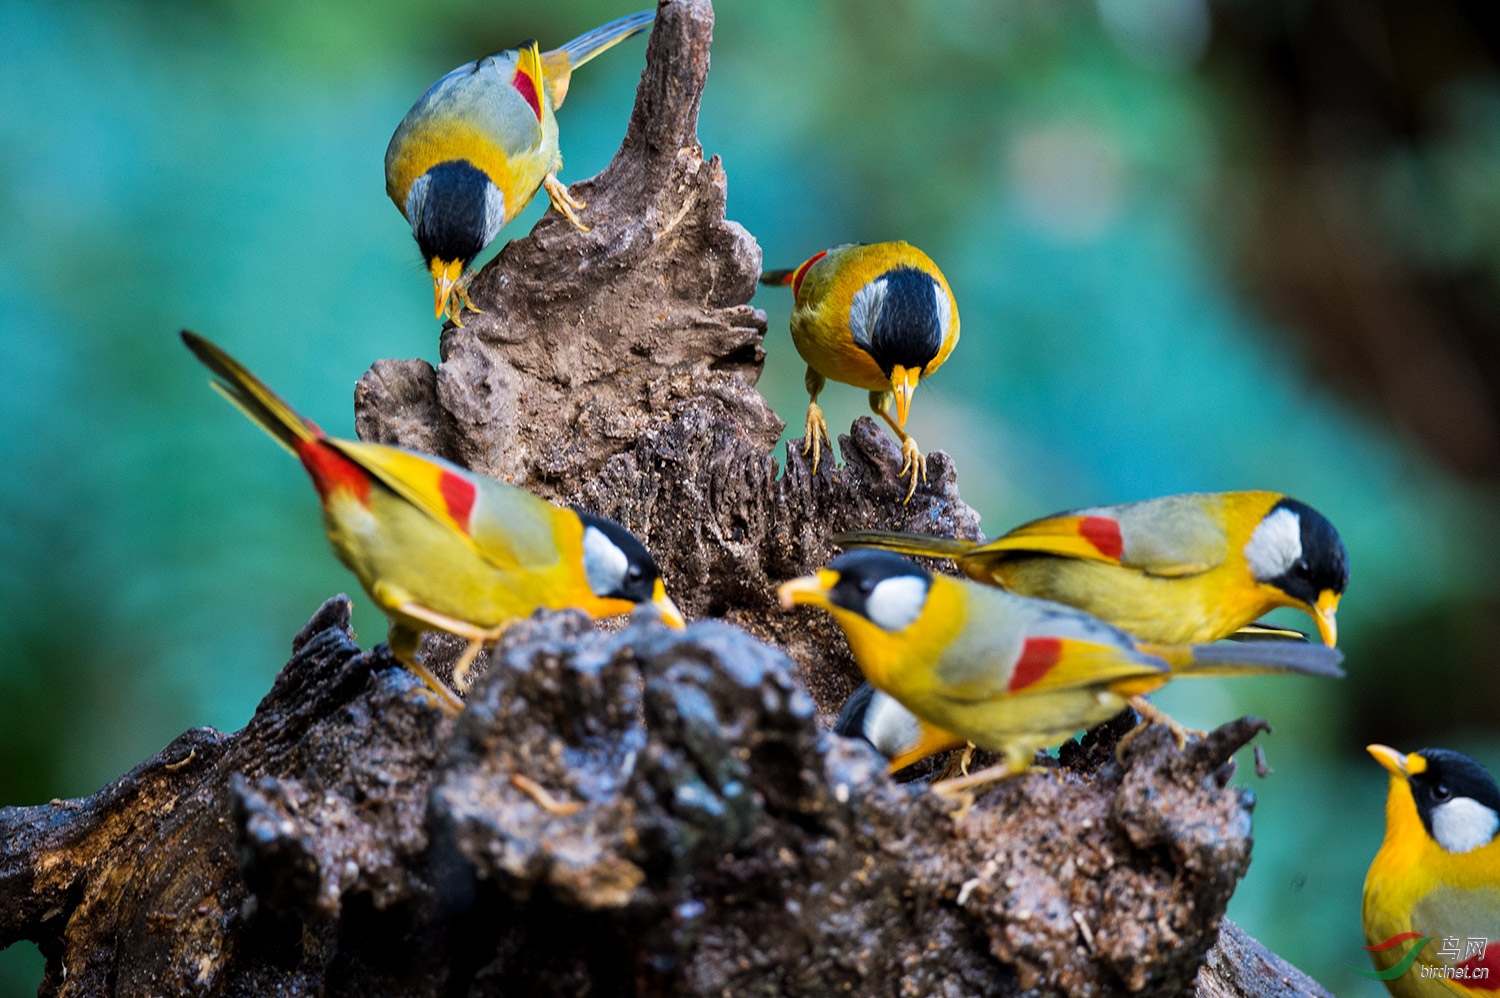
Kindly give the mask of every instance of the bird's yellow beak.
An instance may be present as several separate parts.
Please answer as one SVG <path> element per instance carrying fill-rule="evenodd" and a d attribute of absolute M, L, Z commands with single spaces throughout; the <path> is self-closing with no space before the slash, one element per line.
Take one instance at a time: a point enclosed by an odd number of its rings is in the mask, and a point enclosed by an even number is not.
<path fill-rule="evenodd" d="M 685 620 L 681 613 L 674 603 L 667 594 L 662 581 L 659 577 L 656 581 L 651 602 L 660 614 L 665 624 L 671 628 L 680 630 L 685 628 Z"/>
<path fill-rule="evenodd" d="M 778 589 L 778 598 L 783 609 L 790 609 L 797 604 L 807 604 L 827 607 L 828 603 L 827 593 L 839 582 L 839 573 L 828 569 L 821 569 L 816 574 L 798 578 L 782 584 Z"/>
<path fill-rule="evenodd" d="M 1312 610 L 1321 638 L 1328 647 L 1336 647 L 1337 636 L 1336 612 L 1341 596 L 1331 590 L 1323 590 L 1319 595 Z"/>
<path fill-rule="evenodd" d="M 1390 747 L 1379 744 L 1367 745 L 1367 750 L 1379 764 L 1394 776 L 1406 779 L 1425 771 L 1427 767 L 1427 760 L 1416 753 L 1404 754 Z"/>
<path fill-rule="evenodd" d="M 443 261 L 435 256 L 429 263 L 429 268 L 433 278 L 435 291 L 435 318 L 443 318 L 447 309 L 448 299 L 463 270 L 463 261 Z"/>
<path fill-rule="evenodd" d="M 898 426 L 904 429 L 909 413 L 912 396 L 922 371 L 916 368 L 906 368 L 898 365 L 893 368 L 891 376 L 892 389 L 895 397 L 896 417 Z"/>

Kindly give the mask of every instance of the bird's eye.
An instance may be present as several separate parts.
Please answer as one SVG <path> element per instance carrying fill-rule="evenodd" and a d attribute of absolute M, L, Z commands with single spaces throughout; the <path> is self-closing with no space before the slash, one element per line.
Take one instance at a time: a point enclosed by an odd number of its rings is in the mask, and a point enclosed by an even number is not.
<path fill-rule="evenodd" d="M 1294 564 L 1292 568 L 1292 574 L 1299 578 L 1307 578 L 1310 573 L 1310 567 L 1306 559 L 1298 559 Z"/>
<path fill-rule="evenodd" d="M 867 596 L 872 593 L 875 587 L 874 581 L 870 579 L 861 579 L 858 584 L 858 588 L 860 593 Z"/>
<path fill-rule="evenodd" d="M 1439 802 L 1444 802 L 1450 799 L 1453 791 L 1444 784 L 1440 783 L 1433 786 L 1432 790 L 1432 794 L 1435 800 Z"/>
<path fill-rule="evenodd" d="M 633 582 L 640 581 L 643 576 L 643 569 L 638 565 L 630 565 L 626 573 L 627 580 Z"/>

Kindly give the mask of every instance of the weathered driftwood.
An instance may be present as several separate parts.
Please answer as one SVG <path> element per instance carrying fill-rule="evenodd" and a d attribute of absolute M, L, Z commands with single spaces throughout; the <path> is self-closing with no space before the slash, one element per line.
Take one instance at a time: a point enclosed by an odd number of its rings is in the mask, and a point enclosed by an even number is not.
<path fill-rule="evenodd" d="M 978 536 L 978 518 L 958 497 L 952 461 L 934 451 L 928 484 L 903 506 L 897 446 L 867 418 L 839 440 L 845 465 L 811 470 L 794 451 L 779 479 L 773 449 L 783 425 L 755 391 L 765 317 L 748 305 L 761 261 L 753 239 L 724 217 L 725 175 L 694 138 L 713 18 L 708 0 L 671 0 L 661 6 L 629 132 L 613 164 L 574 191 L 589 203 L 586 234 L 552 215 L 503 251 L 472 287 L 483 312 L 444 332 L 442 364 L 379 361 L 355 392 L 360 435 L 419 447 L 628 523 L 654 549 L 682 609 L 701 620 L 679 635 L 646 620 L 609 633 L 573 613 L 545 615 L 511 629 L 455 721 L 381 647 L 362 653 L 349 636 L 347 599 L 329 600 L 294 642 L 294 655 L 246 728 L 230 735 L 194 730 L 91 799 L 0 811 L 0 945 L 33 938 L 49 960 L 43 994 L 726 995 L 1183 995 L 1323 995 L 1320 989 L 1220 919 L 1250 856 L 1250 794 L 1227 786 L 1231 753 L 1256 733 L 1257 722 L 1235 722 L 1182 752 L 1152 729 L 1115 760 L 1116 725 L 1064 751 L 1055 771 L 1018 778 L 982 796 L 965 818 L 919 786 L 893 783 L 872 751 L 823 730 L 857 676 L 837 630 L 819 616 L 776 609 L 773 584 L 826 562 L 834 530 L 874 525 Z"/>

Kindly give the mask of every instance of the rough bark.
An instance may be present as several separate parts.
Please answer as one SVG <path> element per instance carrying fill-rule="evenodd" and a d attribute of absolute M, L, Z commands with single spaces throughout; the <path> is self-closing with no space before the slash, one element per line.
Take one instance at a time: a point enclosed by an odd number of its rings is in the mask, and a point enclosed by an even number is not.
<path fill-rule="evenodd" d="M 43 995 L 723 995 L 1183 995 L 1251 996 L 1324 994 L 1218 917 L 1249 859 L 1249 794 L 1226 785 L 1230 753 L 1258 731 L 1258 721 L 1235 722 L 1180 753 L 1165 732 L 1152 728 L 1116 760 L 1117 723 L 1065 749 L 1055 770 L 1013 781 L 982 797 L 965 818 L 923 788 L 890 782 L 873 750 L 823 732 L 786 656 L 728 624 L 705 620 L 678 634 L 647 620 L 607 634 L 573 611 L 516 626 L 456 721 L 381 646 L 364 653 L 352 641 L 346 597 L 325 603 L 294 642 L 295 653 L 247 727 L 231 735 L 195 729 L 89 800 L 0 810 L 0 945 L 30 937 L 49 958 Z M 567 813 L 550 813 L 524 786 L 535 784 Z"/>
<path fill-rule="evenodd" d="M 346 598 L 330 599 L 295 640 L 293 656 L 247 727 L 231 735 L 196 729 L 90 799 L 0 810 L 0 945 L 32 938 L 49 960 L 44 995 L 505 995 L 1183 995 L 1316 995 L 1324 993 L 1221 919 L 1250 855 L 1250 793 L 1228 786 L 1231 754 L 1261 727 L 1247 718 L 1181 750 L 1152 728 L 1115 758 L 1123 718 L 1064 749 L 1052 770 L 1017 778 L 983 795 L 965 816 L 918 785 L 891 782 L 874 751 L 823 730 L 857 676 L 840 635 L 827 620 L 774 607 L 773 584 L 826 562 L 835 530 L 874 526 L 978 536 L 978 517 L 959 499 L 952 461 L 933 452 L 928 483 L 904 506 L 897 446 L 867 418 L 857 422 L 816 476 L 794 450 L 781 477 L 772 451 L 783 425 L 755 391 L 765 318 L 748 305 L 760 264 L 754 239 L 724 216 L 725 173 L 694 138 L 712 23 L 709 0 L 670 0 L 661 6 L 629 131 L 614 163 L 574 192 L 589 202 L 586 234 L 550 213 L 529 237 L 512 242 L 473 284 L 482 313 L 443 333 L 443 363 L 378 361 L 355 392 L 360 435 L 421 448 L 625 522 L 653 548 L 680 606 L 699 621 L 680 634 L 643 619 L 608 632 L 574 612 L 539 616 L 510 630 L 455 721 L 380 647 L 364 653 L 351 641 Z"/>

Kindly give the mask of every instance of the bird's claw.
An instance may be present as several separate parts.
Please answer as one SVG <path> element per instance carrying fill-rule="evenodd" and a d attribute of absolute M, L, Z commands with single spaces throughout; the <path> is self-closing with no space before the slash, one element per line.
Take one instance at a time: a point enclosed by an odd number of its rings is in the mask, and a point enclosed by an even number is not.
<path fill-rule="evenodd" d="M 914 494 L 919 474 L 923 484 L 927 483 L 927 476 L 926 457 L 921 454 L 915 441 L 907 436 L 902 443 L 903 466 L 898 474 L 898 479 L 907 477 L 908 472 L 911 476 L 908 490 L 902 504 L 909 502 Z"/>
<path fill-rule="evenodd" d="M 586 203 L 575 198 L 571 195 L 566 186 L 557 179 L 555 174 L 548 174 L 544 180 L 543 185 L 549 197 L 552 207 L 569 220 L 574 227 L 583 232 L 587 232 L 591 229 L 581 221 L 576 213 L 587 207 Z"/>
<path fill-rule="evenodd" d="M 826 421 L 822 411 L 816 402 L 810 402 L 806 415 L 804 444 L 802 454 L 806 457 L 811 451 L 812 463 L 812 474 L 816 475 L 820 459 L 821 443 L 827 440 L 830 453 L 832 448 Z"/>
<path fill-rule="evenodd" d="M 463 275 L 452 287 L 447 306 L 447 318 L 452 321 L 455 327 L 462 328 L 461 313 L 466 310 L 481 315 L 483 311 L 474 305 L 469 295 L 468 289 L 474 277 L 474 272 L 470 272 Z"/>
<path fill-rule="evenodd" d="M 1152 724 L 1158 724 L 1168 729 L 1171 733 L 1179 751 L 1185 748 L 1191 737 L 1207 737 L 1204 732 L 1188 728 L 1142 697 L 1131 697 L 1130 704 L 1141 717 L 1142 721 L 1123 736 L 1118 743 L 1116 749 L 1116 760 L 1122 762 L 1125 750 L 1135 738 Z"/>

